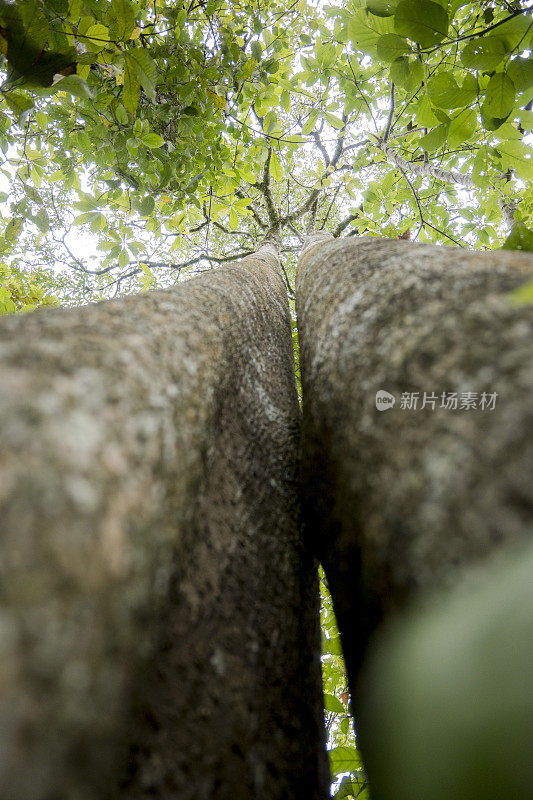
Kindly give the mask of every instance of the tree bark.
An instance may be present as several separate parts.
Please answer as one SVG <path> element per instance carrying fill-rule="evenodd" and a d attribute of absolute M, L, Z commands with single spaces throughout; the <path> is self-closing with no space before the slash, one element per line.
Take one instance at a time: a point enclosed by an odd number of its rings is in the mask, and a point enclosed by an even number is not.
<path fill-rule="evenodd" d="M 47 311 L 1 321 L 0 454 L 1 583 L 0 604 L 0 791 L 1 800 L 99 800 L 111 796 L 163 798 L 321 798 L 329 795 L 323 743 L 316 577 L 313 559 L 302 545 L 299 524 L 297 453 L 299 426 L 288 303 L 277 259 L 268 245 L 253 256 L 170 289 L 68 311 Z"/>
<path fill-rule="evenodd" d="M 362 661 L 372 634 L 383 620 L 415 597 L 426 597 L 435 586 L 450 586 L 466 569 L 503 544 L 521 540 L 533 517 L 533 448 L 530 436 L 533 429 L 533 308 L 513 305 L 508 294 L 533 274 L 532 256 L 507 252 L 475 253 L 408 242 L 367 239 L 341 240 L 310 246 L 301 258 L 296 288 L 303 401 L 303 469 L 307 534 L 324 564 L 336 609 L 353 697 Z M 442 394 L 477 392 L 478 409 L 441 409 Z M 396 405 L 378 411 L 375 397 L 382 389 L 394 396 Z M 402 408 L 402 393 L 419 393 L 418 410 Z M 498 393 L 494 410 L 480 409 L 482 393 Z"/>

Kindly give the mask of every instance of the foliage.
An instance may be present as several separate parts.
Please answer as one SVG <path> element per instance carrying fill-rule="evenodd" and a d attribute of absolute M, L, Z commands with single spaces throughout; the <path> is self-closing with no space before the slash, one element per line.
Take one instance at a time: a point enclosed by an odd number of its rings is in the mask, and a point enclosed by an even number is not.
<path fill-rule="evenodd" d="M 30 274 L 14 266 L 8 267 L 0 265 L 0 315 L 31 311 L 39 307 L 58 304 L 58 300 L 51 292 L 55 284 L 54 278 L 49 274 L 38 273 Z"/>
<path fill-rule="evenodd" d="M 523 223 L 517 222 L 513 227 L 503 246 L 503 249 L 518 250 L 522 250 L 528 252 L 533 252 L 533 232 L 525 225 Z"/>
<path fill-rule="evenodd" d="M 12 257 L 34 266 L 59 264 L 72 275 L 72 294 L 78 301 L 175 282 L 195 270 L 212 267 L 253 250 L 264 237 L 283 231 L 282 249 L 289 277 L 294 254 L 309 227 L 327 228 L 337 236 L 358 234 L 396 236 L 411 228 L 414 239 L 472 247 L 500 247 L 513 220 L 531 226 L 532 151 L 527 136 L 533 125 L 532 21 L 527 2 L 420 0 L 347 0 L 327 7 L 300 0 L 287 7 L 274 0 L 263 0 L 253 8 L 236 0 L 201 0 L 184 5 L 176 0 L 154 3 L 143 0 L 24 0 L 0 4 L 0 43 L 5 72 L 0 105 L 0 145 L 5 155 L 2 172 L 12 183 L 4 235 L 12 237 Z M 93 262 L 87 255 L 86 241 L 92 241 Z"/>
<path fill-rule="evenodd" d="M 367 800 L 368 792 L 360 754 L 357 749 L 349 709 L 349 696 L 346 673 L 342 652 L 342 648 L 331 599 L 324 574 L 321 569 L 320 574 L 322 645 L 322 670 L 324 689 L 325 719 L 328 738 L 328 747 L 335 798 L 357 798 Z"/>

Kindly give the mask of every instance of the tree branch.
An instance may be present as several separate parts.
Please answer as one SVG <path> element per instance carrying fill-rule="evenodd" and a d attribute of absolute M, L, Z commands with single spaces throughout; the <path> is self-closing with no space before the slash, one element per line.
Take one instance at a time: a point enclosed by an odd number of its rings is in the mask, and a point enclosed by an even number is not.
<path fill-rule="evenodd" d="M 422 227 L 427 226 L 448 239 L 460 247 L 463 247 L 463 245 L 444 231 L 441 230 L 425 220 L 419 197 L 414 186 L 405 172 L 400 166 L 402 173 L 412 192 L 418 209 Z"/>
<path fill-rule="evenodd" d="M 333 233 L 334 238 L 338 238 L 343 231 L 349 226 L 351 222 L 358 218 L 359 214 L 350 214 L 347 218 L 338 224 Z M 362 204 L 359 209 L 362 210 Z"/>
<path fill-rule="evenodd" d="M 306 230 L 307 235 L 310 235 L 314 231 L 315 227 L 317 211 L 318 203 L 318 196 L 317 196 L 311 206 L 310 210 L 310 214 Z"/>
<path fill-rule="evenodd" d="M 274 204 L 270 188 L 270 165 L 272 153 L 272 148 L 269 148 L 263 171 L 263 180 L 254 184 L 255 187 L 260 190 L 264 197 L 270 224 L 270 228 L 279 227 L 280 219 Z"/>
<path fill-rule="evenodd" d="M 385 130 L 383 136 L 383 141 L 385 142 L 389 139 L 389 135 L 390 135 L 395 107 L 395 85 L 392 81 L 391 85 L 390 98 L 390 107 L 389 114 Z"/>
<path fill-rule="evenodd" d="M 373 138 L 377 147 L 395 164 L 402 170 L 421 176 L 430 176 L 444 182 L 463 186 L 466 188 L 473 188 L 474 184 L 471 175 L 457 172 L 453 170 L 444 170 L 427 162 L 423 163 L 418 163 L 405 160 L 400 154 L 381 139 L 370 134 Z"/>
<path fill-rule="evenodd" d="M 315 140 L 318 148 L 322 154 L 325 162 L 326 168 L 330 165 L 331 161 L 328 153 L 320 137 L 319 133 L 315 131 L 311 134 Z"/>
<path fill-rule="evenodd" d="M 248 206 L 248 207 L 257 223 L 261 228 L 265 229 L 269 226 L 262 220 L 257 211 L 252 205 Z M 241 190 L 237 189 L 234 194 L 240 199 L 245 199 L 246 195 Z"/>

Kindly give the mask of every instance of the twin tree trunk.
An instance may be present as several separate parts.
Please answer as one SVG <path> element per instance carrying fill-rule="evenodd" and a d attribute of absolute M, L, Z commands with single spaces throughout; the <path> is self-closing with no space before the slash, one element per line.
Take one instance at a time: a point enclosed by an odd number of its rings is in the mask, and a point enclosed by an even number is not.
<path fill-rule="evenodd" d="M 0 800 L 103 800 L 107 797 L 213 800 L 318 800 L 329 795 L 322 720 L 315 554 L 323 560 L 335 602 L 354 699 L 362 661 L 375 629 L 411 599 L 456 582 L 462 571 L 504 542 L 520 540 L 531 521 L 532 413 L 531 309 L 513 307 L 507 295 L 533 272 L 532 258 L 510 253 L 470 254 L 459 250 L 369 239 L 330 242 L 323 233 L 311 237 L 302 256 L 296 289 L 303 387 L 303 490 L 306 542 L 300 522 L 299 413 L 294 379 L 289 308 L 277 260 L 268 244 L 251 257 L 168 290 L 70 311 L 47 311 L 1 321 L 0 450 Z M 397 694 L 385 702 L 390 676 L 378 657 L 367 683 L 376 703 L 361 709 L 361 735 L 375 797 L 404 797 L 381 775 L 397 754 L 386 735 Z M 454 392 L 496 396 L 494 409 L 440 409 L 441 396 Z M 426 408 L 413 410 L 401 406 L 402 393 L 426 395 Z M 383 413 L 376 408 L 376 393 L 384 390 L 396 398 L 396 405 Z M 416 746 L 399 757 L 399 771 L 413 759 Z M 459 789 L 453 797 L 477 797 Z M 399 658 L 393 642 L 385 652 Z M 429 755 L 421 770 L 433 769 Z"/>

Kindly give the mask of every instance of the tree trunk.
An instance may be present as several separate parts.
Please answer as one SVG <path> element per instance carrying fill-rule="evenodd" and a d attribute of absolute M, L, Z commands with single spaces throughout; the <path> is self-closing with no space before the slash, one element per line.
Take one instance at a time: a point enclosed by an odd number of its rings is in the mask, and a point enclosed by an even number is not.
<path fill-rule="evenodd" d="M 531 525 L 533 508 L 533 448 L 531 440 L 533 425 L 533 308 L 514 305 L 507 295 L 533 274 L 532 256 L 508 252 L 474 253 L 456 249 L 366 238 L 309 245 L 299 265 L 296 290 L 303 400 L 303 469 L 307 532 L 325 567 L 337 613 L 353 696 L 369 639 L 381 621 L 414 597 L 426 597 L 435 586 L 450 586 L 468 568 L 504 543 L 519 541 Z M 418 394 L 417 410 L 404 406 Z M 457 393 L 458 409 L 453 411 L 453 393 Z"/>
<path fill-rule="evenodd" d="M 2 521 L 0 619 L 0 797 L 4 800 L 97 800 L 119 793 L 128 798 L 324 798 L 329 792 L 322 729 L 316 578 L 313 560 L 302 546 L 299 527 L 297 459 L 299 415 L 294 376 L 288 303 L 276 257 L 267 245 L 254 256 L 171 289 L 68 311 L 47 311 L 2 321 L 0 408 L 2 432 L 0 511 Z"/>

